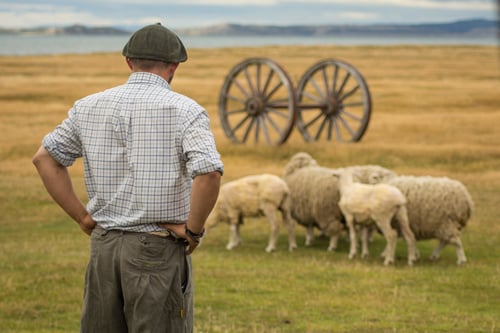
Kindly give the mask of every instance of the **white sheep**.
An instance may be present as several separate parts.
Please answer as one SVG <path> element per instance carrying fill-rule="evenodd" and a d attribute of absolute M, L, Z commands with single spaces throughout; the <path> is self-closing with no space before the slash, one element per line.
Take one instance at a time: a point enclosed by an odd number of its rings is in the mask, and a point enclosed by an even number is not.
<path fill-rule="evenodd" d="M 310 245 L 313 239 L 313 228 L 317 227 L 326 235 L 331 239 L 327 250 L 333 251 L 337 246 L 339 236 L 345 228 L 343 221 L 343 217 L 337 204 L 339 200 L 338 181 L 332 174 L 336 169 L 322 167 L 314 160 L 310 154 L 304 152 L 300 152 L 291 157 L 285 168 L 283 177 L 290 189 L 291 207 L 292 217 L 299 223 L 307 228 L 306 241 L 306 245 Z M 364 166 L 349 167 L 359 182 L 368 182 L 370 178 L 375 177 L 378 179 L 388 179 L 395 176 L 393 172 L 384 168 L 372 165 Z"/>
<path fill-rule="evenodd" d="M 334 174 L 334 176 L 339 178 L 339 184 L 340 199 L 338 204 L 348 227 L 350 238 L 350 246 L 349 259 L 353 259 L 357 252 L 356 223 L 366 227 L 374 222 L 381 231 L 386 239 L 387 244 L 383 253 L 384 261 L 384 265 L 394 264 L 394 260 L 397 240 L 397 231 L 391 227 L 391 221 L 395 218 L 399 224 L 400 229 L 408 245 L 408 265 L 412 266 L 416 258 L 416 253 L 415 238 L 409 226 L 406 207 L 406 199 L 399 189 L 394 186 L 386 184 L 378 184 L 372 185 L 357 183 L 353 182 L 353 174 L 349 169 L 345 169 L 340 172 Z M 363 257 L 368 256 L 368 248 L 363 246 Z M 366 246 L 366 241 L 362 243 Z"/>
<path fill-rule="evenodd" d="M 212 228 L 219 222 L 224 221 L 230 223 L 230 233 L 229 242 L 226 247 L 228 251 L 241 244 L 240 230 L 240 226 L 243 222 L 244 217 L 249 217 L 266 216 L 270 225 L 270 234 L 266 252 L 270 252 L 276 250 L 276 244 L 279 232 L 279 223 L 277 215 L 277 211 L 281 212 L 283 222 L 287 225 L 288 231 L 289 250 L 291 251 L 297 247 L 296 245 L 294 229 L 295 222 L 290 215 L 290 206 L 289 189 L 285 181 L 276 175 L 266 174 L 248 176 L 228 182 L 221 186 L 218 198 L 213 210 L 207 219 L 206 225 L 208 230 Z"/>
<path fill-rule="evenodd" d="M 461 182 L 445 177 L 417 176 L 398 176 L 388 181 L 388 183 L 400 189 L 407 199 L 407 207 L 410 226 L 417 240 L 432 239 L 438 239 L 439 243 L 431 255 L 431 261 L 439 258 L 442 250 L 448 244 L 454 245 L 456 249 L 457 263 L 459 266 L 467 261 L 460 237 L 461 230 L 465 227 L 471 217 L 474 205 L 471 197 L 465 186 Z"/>

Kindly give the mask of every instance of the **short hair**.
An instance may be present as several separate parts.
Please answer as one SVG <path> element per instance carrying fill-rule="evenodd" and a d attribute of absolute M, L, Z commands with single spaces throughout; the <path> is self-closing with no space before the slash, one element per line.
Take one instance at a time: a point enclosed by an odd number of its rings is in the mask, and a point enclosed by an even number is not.
<path fill-rule="evenodd" d="M 130 60 L 136 69 L 148 71 L 156 68 L 160 68 L 162 69 L 171 64 L 163 61 L 150 59 L 134 58 L 130 58 Z"/>

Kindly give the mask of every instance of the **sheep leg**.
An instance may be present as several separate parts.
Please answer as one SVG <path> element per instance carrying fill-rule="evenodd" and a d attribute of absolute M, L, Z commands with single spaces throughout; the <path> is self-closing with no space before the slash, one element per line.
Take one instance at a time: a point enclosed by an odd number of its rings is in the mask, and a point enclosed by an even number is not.
<path fill-rule="evenodd" d="M 289 251 L 292 251 L 297 248 L 296 238 L 295 233 L 295 222 L 293 219 L 289 219 L 288 222 L 287 227 L 288 231 Z"/>
<path fill-rule="evenodd" d="M 350 244 L 349 259 L 353 259 L 356 255 L 357 251 L 357 239 L 356 232 L 354 224 L 354 219 L 353 215 L 344 213 L 346 222 L 349 232 Z"/>
<path fill-rule="evenodd" d="M 439 258 L 442 251 L 447 244 L 447 242 L 443 240 L 439 240 L 439 242 L 435 249 L 433 251 L 429 259 L 432 260 L 436 260 Z"/>
<path fill-rule="evenodd" d="M 229 242 L 226 247 L 227 250 L 231 250 L 241 244 L 240 230 L 240 225 L 236 220 L 236 224 L 231 221 L 230 226 L 230 231 Z"/>
<path fill-rule="evenodd" d="M 343 230 L 343 226 L 338 220 L 334 219 L 326 222 L 326 224 L 321 230 L 325 235 L 329 237 L 329 244 L 328 251 L 332 251 L 336 250 L 338 244 L 338 240 Z"/>
<path fill-rule="evenodd" d="M 448 243 L 455 246 L 456 248 L 457 261 L 457 265 L 459 265 L 463 264 L 467 261 L 460 238 L 457 236 L 453 236 L 450 240 L 446 241 L 444 240 L 440 240 L 438 245 L 437 246 L 434 250 L 430 258 L 432 260 L 437 260 L 440 256 L 441 253 L 444 248 Z"/>
<path fill-rule="evenodd" d="M 277 219 L 276 211 L 276 207 L 272 204 L 267 204 L 262 206 L 261 208 L 267 218 L 270 225 L 270 232 L 268 244 L 265 251 L 269 253 L 275 250 L 276 248 L 277 239 L 279 234 L 279 227 Z"/>
<path fill-rule="evenodd" d="M 290 208 L 290 202 L 287 197 L 287 199 L 285 199 L 284 203 L 281 208 L 282 218 L 283 222 L 286 224 L 288 232 L 289 251 L 292 251 L 297 248 L 295 233 L 295 224 L 296 224 L 295 220 L 291 217 Z"/>
<path fill-rule="evenodd" d="M 397 220 L 400 226 L 401 231 L 404 238 L 407 244 L 408 248 L 408 265 L 411 267 L 417 258 L 416 249 L 416 240 L 414 235 L 410 227 L 407 215 L 407 210 L 405 206 L 402 206 L 398 211 L 396 215 Z"/>
<path fill-rule="evenodd" d="M 454 245 L 456 247 L 457 265 L 461 265 L 465 263 L 466 263 L 467 260 L 465 254 L 461 240 L 458 236 L 456 236 L 450 240 L 450 244 Z"/>
<path fill-rule="evenodd" d="M 362 258 L 367 258 L 369 255 L 368 242 L 369 244 L 369 236 L 370 238 L 369 231 L 372 229 L 367 226 L 361 226 L 361 236 L 362 254 Z"/>
<path fill-rule="evenodd" d="M 385 254 L 384 265 L 394 264 L 395 253 L 397 238 L 397 232 L 391 227 L 390 223 L 391 219 L 375 219 L 377 225 L 382 232 L 386 240 L 386 247 L 383 253 Z"/>
<path fill-rule="evenodd" d="M 339 234 L 331 234 L 329 244 L 328 251 L 335 251 L 338 245 Z"/>
<path fill-rule="evenodd" d="M 306 229 L 306 235 L 305 242 L 305 246 L 310 246 L 312 243 L 314 239 L 314 225 L 310 224 L 309 224 Z"/>

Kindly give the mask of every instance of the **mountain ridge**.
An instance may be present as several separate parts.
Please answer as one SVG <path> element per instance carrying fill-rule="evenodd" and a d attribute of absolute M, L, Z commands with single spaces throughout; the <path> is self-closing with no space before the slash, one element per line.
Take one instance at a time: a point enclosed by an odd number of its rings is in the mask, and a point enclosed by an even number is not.
<path fill-rule="evenodd" d="M 469 37 L 499 36 L 500 26 L 500 21 L 480 19 L 474 19 L 443 23 L 399 24 L 374 24 L 356 25 L 352 24 L 326 25 L 291 25 L 285 26 L 227 23 L 203 27 L 174 29 L 179 35 L 186 36 L 326 36 L 330 35 L 355 36 L 461 36 Z M 129 35 L 133 32 L 127 29 L 112 27 L 90 27 L 79 24 L 75 24 L 64 27 L 46 27 L 15 29 L 6 29 L 0 28 L 0 34 L 31 35 Z"/>
<path fill-rule="evenodd" d="M 499 29 L 499 25 L 498 21 L 477 19 L 475 20 L 467 20 L 448 23 L 400 24 L 381 24 L 359 25 L 295 25 L 285 26 L 263 25 L 245 25 L 228 23 L 201 28 L 195 28 L 181 29 L 177 30 L 178 33 L 189 36 L 214 36 L 218 35 L 225 36 L 264 36 L 268 35 L 291 36 L 316 36 L 339 35 L 353 36 L 355 35 L 372 36 L 391 35 L 389 36 L 406 35 L 411 35 L 416 36 L 420 35 L 453 36 L 488 36 L 495 35 Z"/>

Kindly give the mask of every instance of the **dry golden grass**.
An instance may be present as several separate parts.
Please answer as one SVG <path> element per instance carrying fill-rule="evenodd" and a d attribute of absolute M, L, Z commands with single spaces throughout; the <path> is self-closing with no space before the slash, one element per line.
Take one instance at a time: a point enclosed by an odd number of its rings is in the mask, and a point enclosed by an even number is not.
<path fill-rule="evenodd" d="M 355 145 L 341 145 L 325 142 L 304 145 L 299 132 L 294 130 L 290 139 L 279 150 L 310 149 L 340 154 L 358 149 L 375 150 L 380 147 L 386 150 L 403 152 L 437 150 L 480 153 L 485 150 L 490 154 L 494 152 L 500 139 L 499 131 L 492 125 L 498 123 L 500 99 L 498 92 L 499 58 L 497 50 L 492 47 L 422 47 L 418 46 L 396 47 L 305 47 L 282 46 L 263 48 L 194 49 L 190 53 L 190 60 L 179 68 L 172 88 L 194 98 L 206 107 L 211 116 L 213 129 L 222 151 L 235 149 L 223 133 L 218 116 L 218 98 L 225 76 L 234 65 L 249 56 L 265 56 L 273 59 L 282 65 L 296 84 L 307 68 L 317 61 L 331 57 L 348 61 L 364 75 L 370 87 L 374 106 L 369 127 L 362 141 Z M 0 57 L 0 84 L 1 130 L 7 140 L 1 147 L 1 154 L 22 155 L 37 145 L 43 135 L 62 119 L 75 99 L 125 81 L 129 73 L 120 54 L 97 54 L 93 55 L 70 55 L 31 57 Z M 0 170 L 11 169 L 32 174 L 30 163 L 19 163 L 3 157 Z M 228 179 L 242 175 L 232 167 L 232 156 L 225 154 Z M 333 162 L 330 153 L 325 158 Z M 280 172 L 280 165 L 272 172 Z"/>
<path fill-rule="evenodd" d="M 379 164 L 405 174 L 428 174 L 459 179 L 469 188 L 476 205 L 473 218 L 464 235 L 465 249 L 471 263 L 464 269 L 456 270 L 453 250 L 448 248 L 442 261 L 433 265 L 418 263 L 414 271 L 399 269 L 389 272 L 375 259 L 367 263 L 346 261 L 346 244 L 333 259 L 324 242 L 312 249 L 301 249 L 292 259 L 285 250 L 285 240 L 280 238 L 280 251 L 269 258 L 263 252 L 267 231 L 250 223 L 244 227 L 247 242 L 240 251 L 228 254 L 224 249 L 227 229 L 219 227 L 195 256 L 200 288 L 198 303 L 201 319 L 197 332 L 329 332 L 332 326 L 338 331 L 377 332 L 495 332 L 500 311 L 498 293 L 500 213 L 500 55 L 496 47 L 458 46 L 391 46 L 387 47 L 279 46 L 259 48 L 193 49 L 188 62 L 180 66 L 173 82 L 173 89 L 190 96 L 206 107 L 225 166 L 224 182 L 250 174 L 269 172 L 280 175 L 287 160 L 297 151 L 309 151 L 321 164 L 333 167 L 356 164 Z M 109 54 L 14 57 L 0 57 L 0 229 L 0 285 L 0 318 L 9 318 L 0 328 L 7 332 L 37 331 L 64 332 L 77 325 L 81 291 L 80 284 L 86 259 L 86 241 L 44 192 L 30 161 L 43 136 L 61 121 L 75 100 L 86 95 L 125 82 L 129 74 L 123 59 L 118 53 Z M 218 98 L 226 73 L 246 57 L 267 56 L 281 64 L 296 84 L 308 67 L 325 58 L 337 58 L 349 62 L 363 74 L 369 85 L 374 104 L 368 129 L 361 142 L 350 144 L 323 141 L 306 144 L 296 128 L 284 146 L 274 147 L 261 144 L 234 145 L 225 137 L 218 115 Z M 78 192 L 85 198 L 80 162 L 72 170 Z M 291 284 L 303 294 L 316 295 L 304 304 L 304 299 L 288 288 Z M 53 290 L 46 292 L 43 283 L 63 290 L 68 299 Z M 441 305 L 431 303 L 432 294 L 444 289 L 440 295 Z M 329 305 L 344 316 L 330 318 Z M 387 310 L 385 318 L 378 319 L 377 308 Z M 39 231 L 42 238 L 23 232 L 32 229 Z M 315 281 L 313 286 L 304 287 L 305 279 Z M 403 315 L 397 311 L 407 305 L 409 312 Z M 238 309 L 249 312 L 250 323 Z M 299 228 L 299 245 L 304 231 Z M 294 266 L 299 260 L 304 270 Z M 468 313 L 468 306 L 475 308 L 474 313 Z M 285 302 L 289 307 L 275 307 Z M 460 288 L 457 299 L 452 295 Z M 307 314 L 310 321 L 300 320 Z M 325 280 L 328 271 L 332 281 Z"/>

